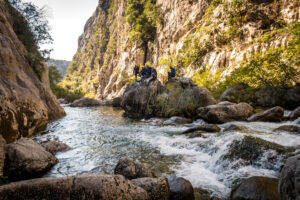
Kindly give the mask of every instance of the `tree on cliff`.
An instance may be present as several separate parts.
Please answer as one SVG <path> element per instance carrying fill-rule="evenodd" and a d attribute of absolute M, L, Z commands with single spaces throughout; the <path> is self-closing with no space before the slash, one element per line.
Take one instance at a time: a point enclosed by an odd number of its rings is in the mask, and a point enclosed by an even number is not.
<path fill-rule="evenodd" d="M 27 58 L 28 62 L 39 76 L 43 69 L 41 65 L 42 62 L 47 60 L 51 51 L 52 50 L 46 49 L 42 50 L 40 45 L 52 43 L 52 38 L 49 32 L 50 30 L 49 23 L 47 19 L 46 12 L 46 7 L 39 8 L 30 2 L 23 2 L 20 0 L 7 0 L 15 9 L 10 9 L 11 14 L 14 15 L 13 28 L 18 37 L 22 42 L 28 51 Z"/>

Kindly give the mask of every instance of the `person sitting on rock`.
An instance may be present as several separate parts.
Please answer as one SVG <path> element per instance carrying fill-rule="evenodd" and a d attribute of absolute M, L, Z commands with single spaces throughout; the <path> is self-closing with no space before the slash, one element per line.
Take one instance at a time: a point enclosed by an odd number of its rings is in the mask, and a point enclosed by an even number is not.
<path fill-rule="evenodd" d="M 135 79 L 137 82 L 137 76 L 139 75 L 140 71 L 140 67 L 137 65 L 135 65 L 134 69 Z"/>
<path fill-rule="evenodd" d="M 171 67 L 170 70 L 172 71 L 168 72 L 168 80 L 170 80 L 170 79 L 175 77 L 176 76 L 176 72 L 175 68 Z"/>
<path fill-rule="evenodd" d="M 141 71 L 140 69 L 140 73 L 141 79 L 136 82 L 140 82 L 144 81 L 145 78 L 146 80 L 146 75 L 147 71 L 145 67 L 142 67 Z"/>
<path fill-rule="evenodd" d="M 148 81 L 147 85 L 148 85 L 152 82 L 150 81 L 155 81 L 157 78 L 157 73 L 156 69 L 153 68 L 151 71 L 151 77 Z"/>

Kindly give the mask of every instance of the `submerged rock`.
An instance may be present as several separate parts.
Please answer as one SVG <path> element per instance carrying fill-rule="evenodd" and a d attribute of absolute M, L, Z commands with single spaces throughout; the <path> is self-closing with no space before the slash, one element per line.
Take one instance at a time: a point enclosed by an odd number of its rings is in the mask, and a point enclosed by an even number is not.
<path fill-rule="evenodd" d="M 288 115 L 288 118 L 292 120 L 296 119 L 300 117 L 300 106 L 297 108 L 292 112 Z"/>
<path fill-rule="evenodd" d="M 283 131 L 295 134 L 300 134 L 300 127 L 293 125 L 283 125 L 285 126 L 280 126 L 280 127 L 274 130 L 275 131 Z"/>
<path fill-rule="evenodd" d="M 95 99 L 91 99 L 86 97 L 82 97 L 84 98 L 81 98 L 77 100 L 76 100 L 69 106 L 74 107 L 92 107 L 99 106 L 103 105 L 101 103 L 101 101 Z"/>
<path fill-rule="evenodd" d="M 288 158 L 281 172 L 279 184 L 279 188 L 280 198 L 282 200 L 293 200 L 291 199 L 299 200 L 300 198 L 300 154 L 295 156 Z"/>
<path fill-rule="evenodd" d="M 64 200 L 68 199 L 79 200 L 85 199 L 86 200 L 113 200 L 117 199 L 128 200 L 151 200 L 145 190 L 133 184 L 122 176 L 114 175 L 104 175 L 92 174 L 90 175 L 82 175 L 69 177 L 57 178 L 44 178 L 18 182 L 0 187 L 0 197 L 4 200 L 14 199 L 27 200 L 27 199 L 34 200 Z"/>
<path fill-rule="evenodd" d="M 151 178 L 145 177 L 147 178 L 140 178 L 131 180 L 133 184 L 134 184 L 146 190 L 151 200 L 169 200 L 170 192 L 169 184 L 167 179 L 163 177 L 159 178 Z"/>
<path fill-rule="evenodd" d="M 121 158 L 115 168 L 114 173 L 116 174 L 120 174 L 127 178 L 131 180 L 132 179 L 147 177 L 154 178 L 155 176 L 152 170 L 142 164 L 135 162 L 132 160 L 128 158 Z"/>
<path fill-rule="evenodd" d="M 197 126 L 189 129 L 183 132 L 183 134 L 185 134 L 192 133 L 197 131 L 208 132 L 220 132 L 221 128 L 216 125 L 212 124 L 202 124 L 204 125 Z"/>
<path fill-rule="evenodd" d="M 278 179 L 274 178 L 262 177 L 252 177 L 250 178 L 249 178 L 244 181 L 232 191 L 231 198 L 233 200 L 240 200 L 244 199 L 251 200 L 280 200 L 280 199 L 278 191 Z"/>
<path fill-rule="evenodd" d="M 155 80 L 148 86 L 146 83 L 142 82 L 138 82 L 132 85 L 128 86 L 123 95 L 121 103 L 121 107 L 125 110 L 125 115 L 135 118 L 142 118 L 146 116 L 148 116 L 152 114 L 152 108 L 151 106 L 155 100 L 158 94 L 162 93 L 162 86 L 160 81 L 159 80 Z"/>
<path fill-rule="evenodd" d="M 267 122 L 281 122 L 283 120 L 284 116 L 284 109 L 281 107 L 277 106 L 277 107 L 272 108 L 263 112 L 263 113 L 254 114 L 254 115 L 248 118 L 248 121 L 252 122 L 256 121 Z"/>
<path fill-rule="evenodd" d="M 47 142 L 41 143 L 41 147 L 42 145 L 46 150 L 47 151 L 54 155 L 55 154 L 59 152 L 71 149 L 67 144 L 62 143 L 54 141 L 49 141 Z"/>
<path fill-rule="evenodd" d="M 0 177 L 4 176 L 3 175 L 3 171 L 5 159 L 5 152 L 6 146 L 6 142 L 2 136 L 1 134 L 0 137 Z"/>
<path fill-rule="evenodd" d="M 174 125 L 187 124 L 193 122 L 191 121 L 193 120 L 182 117 L 181 117 L 176 116 L 172 117 L 169 119 L 163 122 L 163 125 Z"/>
<path fill-rule="evenodd" d="M 225 103 L 220 103 L 220 104 L 208 106 L 206 107 L 202 107 L 198 109 L 198 117 L 199 117 L 211 123 L 223 123 L 235 121 L 244 121 L 251 115 L 253 111 L 253 107 L 246 103 L 233 104 L 229 103 L 223 104 Z"/>
<path fill-rule="evenodd" d="M 201 88 L 195 84 L 192 80 L 188 78 L 181 77 L 179 78 L 174 78 L 169 81 L 165 85 L 165 89 L 163 93 L 158 95 L 154 104 L 153 103 L 154 116 L 161 117 L 184 116 L 190 118 L 196 116 L 196 109 L 199 107 L 203 107 L 217 103 L 214 98 L 208 90 Z"/>
<path fill-rule="evenodd" d="M 11 180 L 20 180 L 33 178 L 38 177 L 42 175 L 58 162 L 57 158 L 53 156 L 50 152 L 47 151 L 40 145 L 30 139 L 22 138 L 21 139 L 13 143 L 7 145 L 6 150 L 6 157 L 4 169 L 4 175 L 7 176 Z"/>
<path fill-rule="evenodd" d="M 170 198 L 172 200 L 193 200 L 195 199 L 193 186 L 192 185 L 189 181 L 181 177 L 173 176 L 172 176 L 168 178 L 168 181 L 170 188 L 171 193 Z"/>
<path fill-rule="evenodd" d="M 221 101 L 227 101 L 236 103 L 247 102 L 253 102 L 255 97 L 254 94 L 254 90 L 251 88 L 246 84 L 243 83 L 239 83 L 225 90 L 224 92 L 220 98 Z"/>

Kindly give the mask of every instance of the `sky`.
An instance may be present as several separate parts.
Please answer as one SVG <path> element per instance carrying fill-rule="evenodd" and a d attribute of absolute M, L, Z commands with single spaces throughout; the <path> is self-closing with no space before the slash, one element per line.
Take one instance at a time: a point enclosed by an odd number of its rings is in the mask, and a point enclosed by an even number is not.
<path fill-rule="evenodd" d="M 77 49 L 79 36 L 83 33 L 84 26 L 86 22 L 92 15 L 97 8 L 98 0 L 26 0 L 32 2 L 39 7 L 47 6 L 47 13 L 49 22 L 51 27 L 51 31 L 50 33 L 54 41 L 50 46 L 53 50 L 51 54 L 51 58 L 56 59 L 61 59 L 71 61 Z"/>

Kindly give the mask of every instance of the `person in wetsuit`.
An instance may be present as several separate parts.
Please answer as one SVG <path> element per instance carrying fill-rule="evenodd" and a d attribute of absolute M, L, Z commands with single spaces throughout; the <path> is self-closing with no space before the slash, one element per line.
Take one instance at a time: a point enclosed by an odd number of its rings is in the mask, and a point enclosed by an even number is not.
<path fill-rule="evenodd" d="M 137 65 L 136 64 L 134 68 L 135 80 L 137 80 L 137 76 L 139 75 L 140 71 L 140 67 Z"/>
<path fill-rule="evenodd" d="M 172 70 L 169 72 L 168 73 L 168 80 L 170 80 L 170 79 L 175 77 L 176 76 L 176 72 L 175 68 L 171 67 L 170 69 Z"/>

